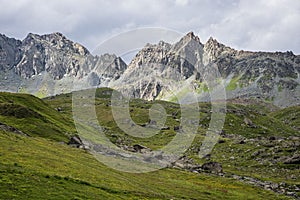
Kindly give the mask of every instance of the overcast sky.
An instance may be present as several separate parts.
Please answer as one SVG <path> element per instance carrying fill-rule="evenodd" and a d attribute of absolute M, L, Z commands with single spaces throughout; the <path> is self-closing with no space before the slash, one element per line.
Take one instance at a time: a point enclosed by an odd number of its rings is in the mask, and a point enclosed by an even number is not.
<path fill-rule="evenodd" d="M 300 0 L 294 0 L 175 0 L 105 0 L 107 1 L 98 0 L 0 0 L 0 32 L 12 37 L 23 39 L 30 32 L 41 34 L 56 32 L 61 32 L 69 38 L 84 45 L 91 51 L 100 43 L 114 35 L 122 32 L 144 27 L 158 27 L 170 29 L 184 33 L 192 31 L 199 36 L 202 44 L 211 36 L 215 38 L 220 42 L 237 49 L 261 51 L 284 51 L 291 50 L 296 54 L 300 54 Z"/>

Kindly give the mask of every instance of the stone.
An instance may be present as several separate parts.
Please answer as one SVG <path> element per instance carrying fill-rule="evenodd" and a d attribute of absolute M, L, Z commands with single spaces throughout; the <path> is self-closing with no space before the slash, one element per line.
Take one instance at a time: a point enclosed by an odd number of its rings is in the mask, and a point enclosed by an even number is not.
<path fill-rule="evenodd" d="M 60 112 L 63 110 L 61 107 L 57 107 L 56 109 L 59 113 Z"/>
<path fill-rule="evenodd" d="M 238 143 L 241 144 L 245 144 L 246 143 L 245 140 L 242 140 Z"/>
<path fill-rule="evenodd" d="M 207 162 L 209 163 L 204 163 L 201 167 L 203 170 L 208 171 L 214 173 L 221 173 L 223 172 L 222 165 L 220 163 L 216 162 Z"/>
<path fill-rule="evenodd" d="M 269 140 L 272 141 L 276 140 L 276 137 L 275 136 L 271 136 L 270 135 Z"/>
<path fill-rule="evenodd" d="M 135 152 L 144 153 L 149 152 L 152 150 L 150 149 L 149 148 L 139 144 L 135 144 L 134 146 L 133 144 L 133 148 Z"/>
<path fill-rule="evenodd" d="M 244 119 L 244 123 L 248 126 L 254 128 L 256 128 L 256 125 L 252 122 L 253 121 L 248 118 L 246 116 Z"/>
<path fill-rule="evenodd" d="M 174 126 L 174 131 L 177 131 L 182 129 L 182 126 Z"/>
<path fill-rule="evenodd" d="M 11 126 L 9 126 L 0 122 L 0 129 L 1 129 L 5 131 L 11 132 L 19 135 L 27 136 L 29 136 L 16 128 Z"/>
<path fill-rule="evenodd" d="M 300 155 L 295 155 L 291 157 L 286 159 L 283 163 L 286 164 L 300 164 Z"/>
<path fill-rule="evenodd" d="M 225 140 L 221 139 L 219 139 L 218 142 L 220 144 L 225 143 Z"/>
<path fill-rule="evenodd" d="M 74 136 L 72 136 L 67 144 L 71 146 L 73 146 L 77 148 L 79 148 L 83 146 L 84 146 L 82 141 L 80 137 L 76 135 Z"/>

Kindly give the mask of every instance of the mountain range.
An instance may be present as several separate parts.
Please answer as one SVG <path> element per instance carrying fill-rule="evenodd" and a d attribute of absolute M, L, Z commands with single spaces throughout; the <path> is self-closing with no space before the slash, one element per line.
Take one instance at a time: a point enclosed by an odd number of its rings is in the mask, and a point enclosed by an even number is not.
<path fill-rule="evenodd" d="M 211 37 L 204 45 L 193 32 L 189 32 L 176 43 L 172 44 L 161 41 L 157 44 L 146 44 L 136 55 L 128 65 L 121 58 L 109 52 L 103 55 L 93 55 L 83 46 L 68 39 L 60 33 L 40 35 L 30 33 L 22 41 L 0 34 L 0 90 L 5 91 L 27 93 L 33 94 L 39 97 L 44 97 L 94 87 L 109 87 L 118 90 L 132 98 L 140 98 L 148 100 L 161 99 L 170 101 L 174 100 L 174 93 L 178 99 L 187 88 L 195 93 L 199 101 L 209 101 L 212 88 L 208 86 L 204 72 L 214 69 L 218 71 L 217 82 L 225 87 L 227 99 L 240 98 L 258 98 L 266 100 L 281 108 L 300 104 L 300 55 L 295 55 L 291 52 L 253 52 L 233 49 L 220 43 Z"/>

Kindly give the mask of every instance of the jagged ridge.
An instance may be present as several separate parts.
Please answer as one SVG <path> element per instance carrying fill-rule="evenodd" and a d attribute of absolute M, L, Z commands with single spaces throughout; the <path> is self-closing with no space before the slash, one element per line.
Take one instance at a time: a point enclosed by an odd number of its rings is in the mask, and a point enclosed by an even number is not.
<path fill-rule="evenodd" d="M 110 87 L 121 90 L 126 95 L 135 98 L 141 98 L 150 100 L 157 99 L 163 99 L 170 100 L 169 93 L 176 93 L 186 87 L 192 88 L 199 93 L 199 99 L 206 101 L 210 100 L 202 72 L 214 66 L 220 72 L 221 78 L 217 81 L 225 83 L 228 98 L 247 97 L 256 97 L 266 99 L 281 107 L 299 104 L 300 58 L 291 52 L 284 53 L 280 52 L 271 53 L 265 52 L 259 52 L 239 51 L 226 46 L 211 37 L 204 45 L 191 31 L 175 44 L 169 44 L 162 41 L 157 44 L 147 44 L 133 59 L 131 63 L 127 66 L 123 60 L 115 55 L 92 55 L 85 47 L 69 40 L 60 33 L 41 35 L 31 33 L 22 41 L 0 35 L 0 64 L 1 76 L 0 89 L 5 91 L 24 92 L 30 93 L 40 96 L 47 96 L 92 87 Z"/>

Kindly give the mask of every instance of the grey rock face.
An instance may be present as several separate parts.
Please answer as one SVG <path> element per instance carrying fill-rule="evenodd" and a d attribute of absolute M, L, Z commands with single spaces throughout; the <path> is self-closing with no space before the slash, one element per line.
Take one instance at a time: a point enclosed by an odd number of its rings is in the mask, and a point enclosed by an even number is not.
<path fill-rule="evenodd" d="M 296 56 L 291 52 L 277 52 L 273 53 L 265 52 L 258 52 L 238 51 L 225 46 L 212 39 L 211 39 L 205 44 L 204 51 L 204 56 L 208 62 L 212 62 L 216 64 L 222 76 L 227 82 L 227 98 L 244 97 L 257 97 L 273 101 L 274 104 L 283 107 L 291 105 L 296 105 L 300 103 L 299 95 L 300 93 L 299 63 L 300 55 Z"/>
<path fill-rule="evenodd" d="M 20 59 L 21 51 L 20 46 L 21 48 L 21 41 L 11 38 L 9 38 L 4 35 L 0 34 L 0 71 L 8 70 L 12 68 Z"/>
<path fill-rule="evenodd" d="M 89 85 L 93 86 L 97 86 L 100 85 L 100 79 L 98 75 L 94 72 L 90 73 L 88 77 Z"/>
<path fill-rule="evenodd" d="M 31 93 L 40 96 L 47 96 L 64 92 L 68 92 L 72 91 L 74 82 L 78 81 L 87 88 L 90 87 L 97 87 L 103 82 L 117 79 L 126 70 L 127 66 L 118 56 L 106 54 L 99 56 L 93 56 L 86 48 L 79 44 L 69 40 L 60 33 L 55 33 L 44 35 L 39 35 L 30 33 L 23 41 L 12 39 L 0 34 L 0 69 L 3 81 L 1 81 L 0 88 L 2 90 L 18 92 L 16 91 Z M 7 83 L 12 86 L 7 88 Z"/>
<path fill-rule="evenodd" d="M 127 68 L 127 66 L 125 62 L 119 57 L 115 56 L 117 55 L 112 55 L 107 53 L 107 54 L 102 55 L 100 56 L 96 56 L 95 68 L 94 70 L 98 75 L 104 79 L 115 80 L 119 78 Z"/>
<path fill-rule="evenodd" d="M 212 69 L 213 65 L 218 69 L 221 79 L 219 82 L 223 82 L 227 94 L 227 98 L 243 98 L 256 97 L 271 101 L 278 106 L 283 107 L 300 104 L 300 70 L 299 55 L 295 55 L 291 52 L 277 52 L 273 53 L 265 52 L 259 52 L 239 51 L 226 46 L 211 38 L 204 44 L 201 43 L 199 38 L 191 32 L 186 35 L 178 42 L 172 45 L 161 42 L 155 45 L 147 44 L 136 56 L 129 65 L 121 80 L 125 84 L 117 88 L 127 95 L 135 98 L 154 99 L 161 99 L 170 100 L 165 93 L 184 93 L 185 88 L 193 88 L 198 94 L 200 99 L 206 101 L 210 100 L 208 89 L 205 85 L 205 79 L 204 72 Z"/>
<path fill-rule="evenodd" d="M 163 93 L 176 90 L 180 87 L 181 82 L 186 80 L 194 75 L 195 77 L 197 73 L 197 67 L 202 63 L 203 46 L 200 42 L 198 37 L 194 36 L 194 33 L 189 33 L 178 42 L 172 45 L 162 41 L 155 45 L 147 44 L 135 57 L 129 65 L 128 68 L 123 75 L 112 87 L 116 88 L 126 95 L 135 98 L 141 98 L 151 100 L 158 98 L 159 96 L 163 97 Z"/>
<path fill-rule="evenodd" d="M 17 64 L 15 69 L 17 74 L 24 78 L 30 78 L 34 75 L 37 75 L 45 71 L 46 71 L 52 76 L 54 80 L 60 80 L 64 75 L 79 76 L 83 76 L 86 71 L 87 73 L 89 69 L 85 67 L 82 67 L 85 63 L 90 61 L 88 56 L 90 55 L 87 49 L 86 49 L 78 43 L 74 43 L 66 38 L 60 33 L 56 33 L 45 35 L 40 36 L 35 34 L 30 33 L 22 42 L 22 57 L 21 61 Z M 84 60 L 87 58 L 87 61 Z"/>

